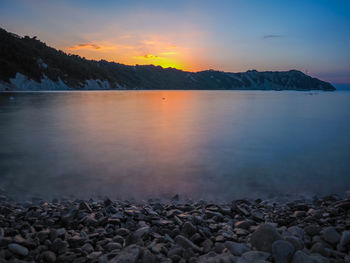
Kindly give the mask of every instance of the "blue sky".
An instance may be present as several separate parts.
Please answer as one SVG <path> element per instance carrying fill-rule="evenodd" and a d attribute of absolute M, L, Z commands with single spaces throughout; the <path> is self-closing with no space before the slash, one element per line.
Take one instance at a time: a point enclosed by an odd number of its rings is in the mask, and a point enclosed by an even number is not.
<path fill-rule="evenodd" d="M 350 83 L 350 1 L 302 0 L 287 1 L 278 0 L 233 0 L 159 1 L 153 0 L 143 1 L 129 0 L 109 1 L 69 0 L 53 1 L 31 0 L 0 0 L 0 24 L 4 29 L 22 35 L 36 36 L 51 46 L 92 59 L 103 59 L 128 64 L 151 64 L 174 67 L 192 71 L 211 69 L 237 72 L 250 69 L 265 70 L 282 70 L 297 69 L 316 77 L 335 83 Z"/>

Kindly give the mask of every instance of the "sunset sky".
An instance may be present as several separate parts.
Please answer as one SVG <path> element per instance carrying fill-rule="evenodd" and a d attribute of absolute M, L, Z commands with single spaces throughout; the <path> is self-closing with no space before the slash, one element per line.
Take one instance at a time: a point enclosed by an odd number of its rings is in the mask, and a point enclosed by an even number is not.
<path fill-rule="evenodd" d="M 91 59 L 103 59 L 131 65 L 140 64 L 152 64 L 192 71 L 211 69 L 239 72 L 251 69 L 264 70 L 282 70 L 297 69 L 316 77 L 335 83 L 350 83 L 350 0 L 327 0 L 273 0 L 192 0 L 161 1 L 151 0 L 117 0 L 113 1 L 69 0 L 54 1 L 42 0 L 0 0 L 0 26 L 6 30 L 21 35 L 36 36 L 50 46 Z"/>

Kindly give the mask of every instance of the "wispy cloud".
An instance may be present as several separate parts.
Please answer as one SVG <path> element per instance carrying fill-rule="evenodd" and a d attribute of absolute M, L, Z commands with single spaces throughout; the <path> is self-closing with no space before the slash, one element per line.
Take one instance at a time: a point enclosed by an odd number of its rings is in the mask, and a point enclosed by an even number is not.
<path fill-rule="evenodd" d="M 268 34 L 270 35 L 265 35 L 262 37 L 265 41 L 265 39 L 277 38 L 281 38 L 283 36 L 281 35 L 274 34 Z"/>
<path fill-rule="evenodd" d="M 146 55 L 141 56 L 137 56 L 133 58 L 142 59 L 156 59 L 161 57 L 154 55 L 150 54 L 146 54 Z"/>
<path fill-rule="evenodd" d="M 69 47 L 69 50 L 87 49 L 93 49 L 97 50 L 102 49 L 102 47 L 96 44 L 92 43 L 83 43 L 85 44 L 80 44 Z"/>

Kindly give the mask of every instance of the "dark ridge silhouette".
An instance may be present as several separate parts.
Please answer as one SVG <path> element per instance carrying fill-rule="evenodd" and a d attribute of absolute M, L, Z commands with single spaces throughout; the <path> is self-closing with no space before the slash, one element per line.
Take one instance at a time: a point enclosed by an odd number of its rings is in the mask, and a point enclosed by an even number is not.
<path fill-rule="evenodd" d="M 283 71 L 272 71 L 260 72 L 253 70 L 242 73 L 233 73 L 211 70 L 196 72 L 188 72 L 171 68 L 163 68 L 159 66 L 148 65 L 142 66 L 129 66 L 113 62 L 88 60 L 77 55 L 68 54 L 48 46 L 35 37 L 21 37 L 0 28 L 0 90 L 33 89 L 48 89 L 43 83 L 44 80 L 61 84 L 51 85 L 49 89 L 75 89 L 80 90 L 91 89 L 179 89 L 198 90 L 202 89 L 209 90 L 322 90 L 331 91 L 335 89 L 331 84 L 309 76 L 297 70 Z M 12 80 L 19 74 L 27 80 L 32 80 L 35 85 L 24 87 Z M 95 80 L 94 85 L 87 85 L 87 80 Z"/>

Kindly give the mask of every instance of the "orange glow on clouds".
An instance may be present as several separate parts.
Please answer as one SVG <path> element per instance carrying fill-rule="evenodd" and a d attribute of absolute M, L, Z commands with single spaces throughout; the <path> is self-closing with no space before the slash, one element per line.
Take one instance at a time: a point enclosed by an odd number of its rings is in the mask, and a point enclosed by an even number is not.
<path fill-rule="evenodd" d="M 169 67 L 184 70 L 195 71 L 204 69 L 199 67 L 194 55 L 195 51 L 185 43 L 180 43 L 184 41 L 179 41 L 175 43 L 170 40 L 168 41 L 166 36 L 149 36 L 144 38 L 141 36 L 137 36 L 130 34 L 124 34 L 107 41 L 93 41 L 86 43 L 79 43 L 63 48 L 66 52 L 76 54 L 89 59 L 99 60 L 104 59 L 108 61 L 112 61 L 129 65 L 149 65 L 162 66 L 164 69 Z M 169 39 L 175 38 L 173 36 L 169 36 Z M 92 36 L 88 38 L 96 38 Z"/>
<path fill-rule="evenodd" d="M 102 48 L 99 45 L 91 43 L 86 43 L 88 44 L 80 44 L 73 46 L 69 47 L 69 50 L 76 50 L 85 48 L 90 49 L 95 49 L 97 50 Z"/>

